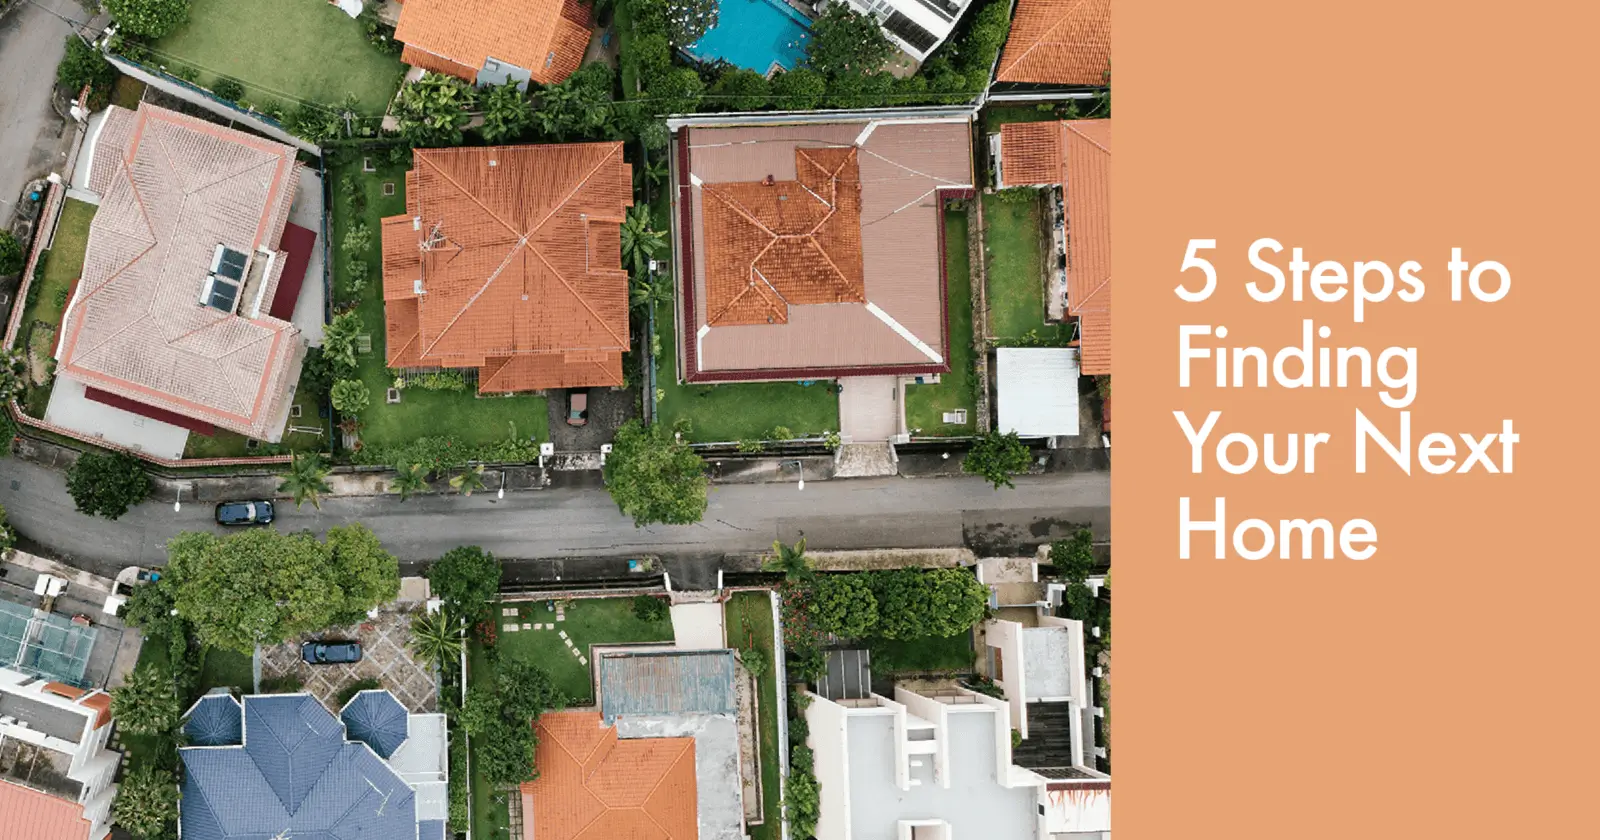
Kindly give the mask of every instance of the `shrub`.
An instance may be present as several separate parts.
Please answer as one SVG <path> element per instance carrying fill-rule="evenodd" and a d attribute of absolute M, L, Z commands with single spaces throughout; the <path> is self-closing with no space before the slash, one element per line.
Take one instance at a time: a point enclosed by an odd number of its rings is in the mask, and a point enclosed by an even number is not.
<path fill-rule="evenodd" d="M 14 547 L 16 542 L 16 533 L 13 527 L 9 524 L 7 514 L 3 506 L 0 506 L 0 556 Z"/>
<path fill-rule="evenodd" d="M 877 635 L 887 639 L 906 640 L 928 637 L 950 637 L 967 631 L 984 617 L 988 604 L 988 590 L 969 572 L 963 569 L 897 570 L 865 573 L 878 607 Z"/>
<path fill-rule="evenodd" d="M 1027 472 L 1032 463 L 1032 454 L 1016 432 L 1003 433 L 993 431 L 977 439 L 963 461 L 962 467 L 964 472 L 981 476 L 992 484 L 995 489 L 1003 487 L 1014 488 L 1013 476 Z"/>
<path fill-rule="evenodd" d="M 811 602 L 812 616 L 816 631 L 849 639 L 863 638 L 872 634 L 879 622 L 878 603 L 866 576 L 859 574 L 833 574 L 820 577 L 815 583 Z"/>
<path fill-rule="evenodd" d="M 370 230 L 364 222 L 359 221 L 347 228 L 341 243 L 341 249 L 348 255 L 363 255 L 369 250 L 372 243 L 372 235 Z"/>
<path fill-rule="evenodd" d="M 740 649 L 740 656 L 746 669 L 754 678 L 759 679 L 769 670 L 771 664 L 768 655 L 763 649 L 752 646 Z"/>
<path fill-rule="evenodd" d="M 115 520 L 149 495 L 153 485 L 141 462 L 132 456 L 122 452 L 102 454 L 87 452 L 82 454 L 67 472 L 67 487 L 78 511 Z"/>
<path fill-rule="evenodd" d="M 337 704 L 341 708 L 350 702 L 361 691 L 382 689 L 382 684 L 375 678 L 363 678 L 347 686 L 338 693 Z"/>
<path fill-rule="evenodd" d="M 798 68 L 775 75 L 770 82 L 771 93 L 774 103 L 779 109 L 794 111 L 813 110 L 820 104 L 827 91 L 827 81 L 822 75 L 808 68 Z"/>
<path fill-rule="evenodd" d="M 190 0 L 103 0 L 103 6 L 124 32 L 159 39 L 175 30 L 188 20 Z"/>
<path fill-rule="evenodd" d="M 647 622 L 656 622 L 666 619 L 670 613 L 670 608 L 666 601 L 648 594 L 641 594 L 634 597 L 632 601 L 632 612 L 637 619 Z"/>
<path fill-rule="evenodd" d="M 356 379 L 343 379 L 334 383 L 330 392 L 330 399 L 335 409 L 347 414 L 356 414 L 366 409 L 370 403 L 370 391 L 363 381 Z"/>
<path fill-rule="evenodd" d="M 117 72 L 100 51 L 76 35 L 69 35 L 66 40 L 64 57 L 57 68 L 57 83 L 74 95 L 85 85 L 108 88 L 114 83 Z M 8 273 L 0 270 L 0 274 Z"/>
<path fill-rule="evenodd" d="M 304 683 L 299 677 L 292 674 L 288 674 L 276 677 L 266 678 L 261 681 L 260 692 L 264 694 L 284 694 L 300 692 L 304 687 Z"/>
<path fill-rule="evenodd" d="M 218 98 L 230 102 L 238 103 L 245 93 L 242 83 L 229 77 L 222 76 L 212 85 L 212 93 Z"/>
<path fill-rule="evenodd" d="M 0 230 L 0 276 L 11 275 L 19 273 L 25 265 L 24 249 L 20 240 L 8 230 Z"/>

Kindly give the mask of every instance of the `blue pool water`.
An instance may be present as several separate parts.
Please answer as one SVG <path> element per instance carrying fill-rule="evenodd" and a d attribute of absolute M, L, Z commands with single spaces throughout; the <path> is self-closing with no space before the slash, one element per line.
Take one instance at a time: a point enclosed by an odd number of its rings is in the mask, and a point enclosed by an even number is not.
<path fill-rule="evenodd" d="M 725 60 L 732 64 L 766 74 L 776 65 L 791 70 L 804 60 L 811 21 L 781 0 L 721 0 L 717 24 L 685 51 L 693 58 L 702 61 Z"/>

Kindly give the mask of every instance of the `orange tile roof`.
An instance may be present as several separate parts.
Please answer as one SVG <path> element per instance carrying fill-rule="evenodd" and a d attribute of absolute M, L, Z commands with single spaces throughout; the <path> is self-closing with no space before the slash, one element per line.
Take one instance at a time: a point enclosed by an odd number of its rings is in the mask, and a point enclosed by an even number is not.
<path fill-rule="evenodd" d="M 593 23 L 589 6 L 579 0 L 409 0 L 403 4 L 395 37 L 406 46 L 401 58 L 408 63 L 473 81 L 488 58 L 526 69 L 539 84 L 558 83 L 579 68 L 588 44 Z"/>
<path fill-rule="evenodd" d="M 997 68 L 996 80 L 1002 82 L 1077 85 L 1107 85 L 1111 59 L 1111 0 L 1017 0 L 1009 36 Z"/>
<path fill-rule="evenodd" d="M 694 739 L 690 738 L 618 739 L 615 728 L 604 726 L 599 712 L 559 712 L 542 715 L 536 725 L 539 738 L 536 756 L 539 778 L 521 785 L 523 807 L 523 840 L 693 840 L 698 834 Z"/>
<path fill-rule="evenodd" d="M 66 800 L 4 780 L 0 780 L 0 826 L 4 826 L 6 836 L 25 837 L 29 840 L 87 840 L 91 826 L 83 815 L 83 807 Z"/>
<path fill-rule="evenodd" d="M 703 213 L 706 241 L 707 325 L 787 324 L 789 304 L 862 303 L 866 301 L 862 262 L 861 229 L 861 184 L 856 147 L 795 148 L 796 180 L 703 184 Z"/>
<path fill-rule="evenodd" d="M 1001 128 L 1001 171 L 1004 186 L 1062 183 L 1066 210 L 1068 313 L 1080 318 L 1080 360 L 1082 373 L 1095 375 L 1111 373 L 1111 254 L 1110 207 L 1111 123 L 1110 119 L 1006 124 Z"/>
<path fill-rule="evenodd" d="M 506 393 L 554 388 L 622 385 L 621 356 L 629 347 L 627 273 L 621 268 L 620 223 L 632 201 L 631 168 L 623 159 L 622 143 L 583 144 L 417 150 L 407 180 L 408 215 L 385 218 L 381 226 L 388 367 L 395 368 L 480 367 L 479 390 L 483 393 Z"/>

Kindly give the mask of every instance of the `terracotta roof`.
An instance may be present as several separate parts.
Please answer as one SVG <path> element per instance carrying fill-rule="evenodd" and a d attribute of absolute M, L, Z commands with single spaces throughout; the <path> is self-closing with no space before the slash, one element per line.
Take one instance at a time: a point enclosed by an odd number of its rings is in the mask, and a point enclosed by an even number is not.
<path fill-rule="evenodd" d="M 1003 185 L 1062 184 L 1066 209 L 1067 267 L 1067 312 L 1080 318 L 1081 371 L 1089 376 L 1111 373 L 1111 254 L 1110 209 L 1111 125 L 1110 119 L 1006 124 L 1001 128 L 1001 162 Z"/>
<path fill-rule="evenodd" d="M 1111 0 L 1017 0 L 1009 36 L 998 64 L 996 78 L 1000 82 L 1098 86 L 1107 84 L 1111 60 Z"/>
<path fill-rule="evenodd" d="M 624 162 L 621 142 L 560 145 L 417 150 L 407 181 L 408 216 L 387 217 L 382 223 L 384 289 L 388 366 L 394 368 L 480 367 L 479 392 L 494 393 L 622 384 L 621 356 L 629 347 L 627 274 L 621 267 L 619 227 L 626 209 L 632 204 L 631 167 Z"/>
<path fill-rule="evenodd" d="M 680 130 L 677 157 L 678 256 L 681 260 L 684 376 L 698 382 L 762 379 L 808 379 L 892 373 L 930 373 L 948 370 L 941 236 L 943 200 L 972 189 L 970 123 L 963 119 L 917 121 L 884 119 L 800 125 L 697 126 Z"/>
<path fill-rule="evenodd" d="M 861 252 L 861 183 L 856 148 L 795 148 L 796 180 L 706 184 L 702 195 L 704 225 L 722 232 L 706 244 L 707 324 L 716 325 L 786 323 L 789 304 L 866 303 Z"/>
<path fill-rule="evenodd" d="M 87 840 L 91 826 L 83 816 L 83 807 L 66 800 L 4 780 L 0 778 L 0 826 L 4 826 L 7 836 L 25 837 L 31 840 Z"/>
<path fill-rule="evenodd" d="M 90 228 L 81 280 L 63 324 L 59 371 L 101 390 L 261 439 L 274 441 L 281 434 L 305 346 L 296 327 L 266 313 L 273 289 L 285 255 L 277 250 L 299 178 L 293 148 L 144 103 L 136 113 L 112 106 L 93 152 L 91 181 L 102 200 Z M 218 246 L 226 246 L 248 259 L 233 312 L 200 303 Z"/>
<path fill-rule="evenodd" d="M 542 715 L 536 725 L 539 738 L 536 756 L 539 778 L 522 784 L 524 840 L 690 840 L 698 835 L 694 739 L 690 738 L 618 739 L 615 728 L 604 726 L 599 712 L 559 712 Z"/>
<path fill-rule="evenodd" d="M 413 65 L 475 81 L 477 73 L 490 58 L 527 70 L 536 82 L 547 85 L 563 80 L 580 66 L 588 44 L 593 23 L 588 5 L 578 0 L 407 0 L 402 7 L 395 37 L 406 46 L 401 59 Z"/>

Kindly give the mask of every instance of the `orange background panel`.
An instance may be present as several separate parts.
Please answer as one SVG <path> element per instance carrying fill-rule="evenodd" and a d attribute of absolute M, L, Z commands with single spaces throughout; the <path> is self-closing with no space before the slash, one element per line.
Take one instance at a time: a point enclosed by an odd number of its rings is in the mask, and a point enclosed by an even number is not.
<path fill-rule="evenodd" d="M 1586 95 L 1600 75 L 1600 11 L 1593 4 L 1403 3 L 1286 4 L 1277 0 L 1191 4 L 1123 0 L 1114 11 L 1118 147 L 1113 192 L 1119 307 L 1116 363 L 1118 452 L 1113 490 L 1116 566 L 1115 820 L 1120 840 L 1593 836 L 1595 616 L 1595 376 L 1590 361 L 1600 289 L 1595 277 L 1597 165 L 1595 112 Z M 1398 419 L 1372 392 L 1177 388 L 1179 323 L 1228 324 L 1230 344 L 1292 344 L 1304 316 L 1333 328 L 1331 344 L 1418 345 L 1421 356 L 1413 432 L 1491 432 L 1509 416 L 1520 434 L 1513 475 L 1403 476 L 1384 459 L 1366 476 L 1353 474 L 1354 408 L 1394 430 Z M 1177 560 L 1177 499 L 1186 493 L 1203 505 L 1226 494 L 1230 518 L 1367 517 L 1379 528 L 1379 551 L 1370 561 Z M 1429 292 L 1420 304 L 1381 303 L 1357 326 L 1349 304 L 1256 303 L 1244 293 L 1249 242 L 1268 235 L 1312 259 L 1422 261 Z M 1313 476 L 1189 474 L 1188 448 L 1171 411 L 1222 409 L 1219 431 L 1332 432 Z M 1511 267 L 1514 290 L 1499 304 L 1449 302 L 1447 263 L 1452 246 Z M 1218 292 L 1210 302 L 1186 305 L 1173 294 L 1185 248 L 1189 238 L 1217 238 Z"/>

